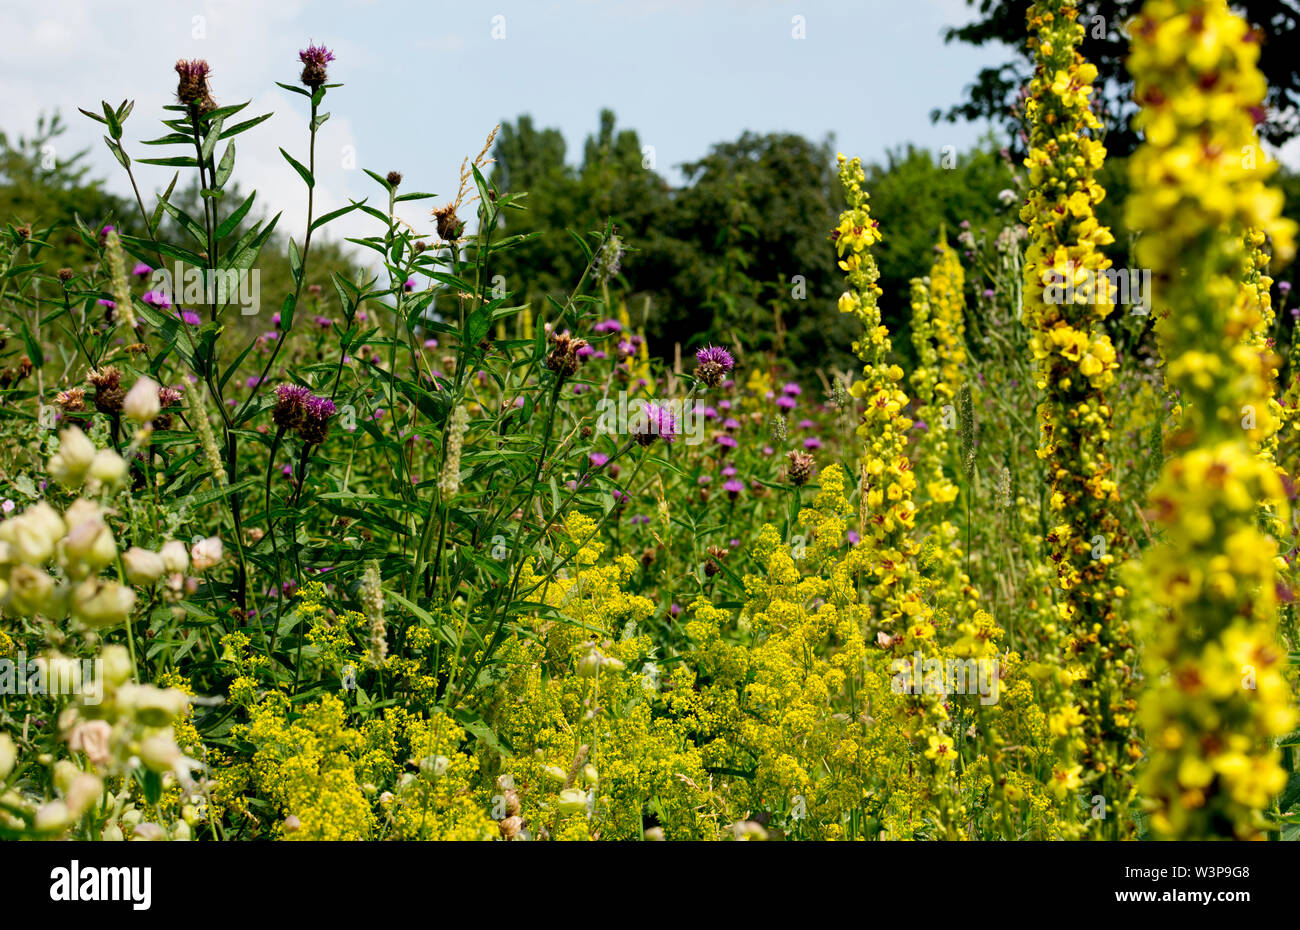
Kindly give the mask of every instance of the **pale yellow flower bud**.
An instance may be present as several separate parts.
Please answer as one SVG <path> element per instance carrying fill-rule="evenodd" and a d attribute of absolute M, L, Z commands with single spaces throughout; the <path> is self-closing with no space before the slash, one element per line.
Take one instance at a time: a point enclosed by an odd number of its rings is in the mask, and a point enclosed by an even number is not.
<path fill-rule="evenodd" d="M 149 377 L 141 377 L 127 393 L 123 402 L 123 412 L 128 419 L 140 424 L 149 424 L 162 412 L 159 397 L 159 385 Z"/>
<path fill-rule="evenodd" d="M 219 563 L 222 559 L 224 554 L 223 545 L 220 538 L 213 536 L 196 543 L 191 549 L 190 556 L 195 571 L 201 572 Z"/>
<path fill-rule="evenodd" d="M 8 734 L 0 733 L 0 779 L 6 779 L 15 767 L 17 756 L 16 746 Z"/>
<path fill-rule="evenodd" d="M 189 569 L 189 557 L 188 552 L 184 544 L 177 540 L 171 540 L 164 544 L 159 553 L 163 563 L 164 569 L 168 574 L 183 573 Z"/>
<path fill-rule="evenodd" d="M 126 622 L 136 601 L 136 595 L 134 591 L 114 581 L 107 581 L 96 578 L 87 578 L 75 587 L 72 594 L 71 611 L 74 617 L 90 628 L 101 628 Z"/>
<path fill-rule="evenodd" d="M 122 560 L 126 575 L 133 585 L 150 585 L 154 583 L 161 577 L 165 570 L 164 562 L 160 554 L 138 547 L 132 547 L 123 554 Z"/>
<path fill-rule="evenodd" d="M 112 449 L 104 449 L 97 452 L 89 468 L 89 476 L 114 489 L 125 481 L 128 471 L 127 462 Z"/>

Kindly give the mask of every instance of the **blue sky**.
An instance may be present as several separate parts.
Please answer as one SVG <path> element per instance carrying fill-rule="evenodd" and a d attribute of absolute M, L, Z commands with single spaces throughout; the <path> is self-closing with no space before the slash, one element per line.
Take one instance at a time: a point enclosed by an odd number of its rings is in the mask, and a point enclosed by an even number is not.
<path fill-rule="evenodd" d="M 276 117 L 240 138 L 236 177 L 271 209 L 286 211 L 285 229 L 300 228 L 305 199 L 301 185 L 275 149 L 281 145 L 305 161 L 305 108 L 273 83 L 297 81 L 296 51 L 313 40 L 336 51 L 330 77 L 347 85 L 330 94 L 318 151 L 318 213 L 376 191 L 361 169 L 403 171 L 407 188 L 453 194 L 462 157 L 476 152 L 496 122 L 530 112 L 538 125 L 562 129 L 574 160 L 605 106 L 655 150 L 656 168 L 677 181 L 675 165 L 701 157 L 712 143 L 733 139 L 745 131 L 794 131 L 818 140 L 833 132 L 838 149 L 874 160 L 899 143 L 965 147 L 975 141 L 984 127 L 930 125 L 929 110 L 955 102 L 980 65 L 1003 60 L 1007 50 L 944 45 L 940 30 L 969 16 L 963 0 L 863 0 L 859 2 L 716 0 L 409 2 L 390 0 L 212 0 L 205 2 L 45 0 L 0 7 L 5 62 L 0 67 L 0 126 L 12 134 L 27 133 L 39 113 L 59 109 L 71 128 L 60 144 L 60 156 L 90 146 L 97 173 L 125 192 L 125 181 L 100 139 L 99 128 L 76 112 L 76 107 L 96 108 L 101 98 L 138 101 L 127 127 L 127 149 L 137 158 L 160 154 L 138 144 L 161 133 L 157 118 L 174 91 L 176 58 L 205 57 L 212 64 L 214 94 L 222 104 L 251 99 L 250 113 L 274 110 Z M 142 186 L 151 191 L 166 185 L 170 171 L 140 166 Z M 364 222 L 350 220 L 338 233 L 364 234 Z M 424 209 L 412 206 L 406 219 L 425 224 Z"/>

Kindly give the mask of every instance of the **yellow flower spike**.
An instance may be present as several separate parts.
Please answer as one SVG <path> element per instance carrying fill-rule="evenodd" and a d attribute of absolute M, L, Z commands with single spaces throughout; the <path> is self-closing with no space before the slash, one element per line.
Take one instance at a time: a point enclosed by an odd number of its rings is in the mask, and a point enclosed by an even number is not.
<path fill-rule="evenodd" d="M 1263 829 L 1262 813 L 1286 779 L 1271 741 L 1294 725 L 1293 697 L 1277 667 L 1277 541 L 1259 529 L 1260 509 L 1274 533 L 1285 506 L 1273 462 L 1277 421 L 1272 382 L 1276 367 L 1265 336 L 1272 321 L 1263 272 L 1268 263 L 1260 248 L 1269 237 L 1279 258 L 1291 254 L 1295 225 L 1281 216 L 1281 195 L 1266 186 L 1277 165 L 1264 161 L 1253 121 L 1267 89 L 1256 65 L 1259 42 L 1224 0 L 1149 0 L 1132 26 L 1133 48 L 1129 64 L 1142 110 L 1136 120 L 1147 138 L 1129 162 L 1134 191 L 1127 204 L 1131 227 L 1153 231 L 1139 239 L 1138 257 L 1164 285 L 1161 303 L 1179 309 L 1156 325 L 1169 388 L 1178 392 L 1181 409 L 1170 447 L 1181 451 L 1167 461 L 1151 494 L 1164 542 L 1145 559 L 1148 577 L 1134 576 L 1170 614 L 1151 617 L 1146 631 L 1147 693 L 1140 706 L 1143 726 L 1154 738 L 1141 782 L 1156 835 L 1179 839 L 1215 838 L 1227 822 L 1238 839 L 1257 838 Z M 1246 168 L 1241 153 L 1258 152 L 1259 163 Z M 1197 268 L 1195 281 L 1183 274 L 1184 268 Z"/>
<path fill-rule="evenodd" d="M 1094 135 L 1099 126 L 1089 103 L 1097 70 L 1076 51 L 1083 37 L 1076 0 L 1037 0 L 1029 10 L 1030 46 L 1036 49 L 1036 69 L 1029 88 L 1031 191 L 1020 217 L 1029 225 L 1030 243 L 1024 266 L 1026 324 L 1031 330 L 1041 398 L 1038 411 L 1041 433 L 1039 457 L 1051 462 L 1050 508 L 1055 525 L 1047 538 L 1056 567 L 1063 633 L 1075 632 L 1078 645 L 1071 651 L 1059 640 L 1055 649 L 1080 661 L 1091 684 L 1075 694 L 1085 704 L 1081 713 L 1064 690 L 1044 688 L 1058 753 L 1056 790 L 1062 797 L 1084 780 L 1105 797 L 1112 814 L 1104 820 L 1086 819 L 1093 836 L 1123 837 L 1133 830 L 1127 807 L 1132 799 L 1133 727 L 1119 725 L 1111 709 L 1128 699 L 1135 657 L 1112 577 L 1117 558 L 1128 546 L 1116 512 L 1119 499 L 1107 450 L 1111 413 L 1101 391 L 1112 383 L 1118 363 L 1102 322 L 1114 309 L 1107 271 L 1111 264 L 1099 247 L 1114 240 L 1094 212 L 1106 193 L 1093 176 L 1104 162 L 1105 149 Z M 1080 726 L 1086 731 L 1080 760 L 1075 762 L 1076 742 L 1066 737 Z"/>

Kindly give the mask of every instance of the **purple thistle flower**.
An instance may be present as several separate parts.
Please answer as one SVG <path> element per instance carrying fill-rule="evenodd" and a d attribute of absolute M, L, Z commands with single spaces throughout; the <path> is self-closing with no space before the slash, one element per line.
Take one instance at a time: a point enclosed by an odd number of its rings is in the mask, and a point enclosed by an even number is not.
<path fill-rule="evenodd" d="M 596 452 L 597 453 L 590 453 L 588 457 L 590 465 L 594 468 L 600 468 L 607 464 L 609 460 L 608 454 Z"/>
<path fill-rule="evenodd" d="M 802 394 L 802 387 L 796 383 L 791 382 L 784 385 L 782 389 L 783 393 L 790 396 L 798 396 Z"/>
<path fill-rule="evenodd" d="M 187 106 L 194 107 L 205 113 L 215 108 L 215 102 L 212 98 L 208 84 L 208 77 L 210 73 L 210 66 L 203 59 L 183 60 L 176 61 L 175 70 L 178 75 L 177 98 L 179 102 Z"/>
<path fill-rule="evenodd" d="M 153 268 L 147 264 L 140 262 L 133 267 L 132 273 L 134 276 L 143 278 L 151 274 Z"/>
<path fill-rule="evenodd" d="M 726 449 L 735 449 L 738 445 L 737 439 L 727 434 L 719 434 L 715 439 L 716 444 Z"/>
<path fill-rule="evenodd" d="M 178 317 L 187 325 L 192 326 L 199 326 L 202 322 L 200 317 L 195 311 L 182 309 Z"/>
<path fill-rule="evenodd" d="M 328 432 L 329 419 L 338 411 L 334 402 L 328 398 L 313 395 L 308 397 L 303 403 L 303 413 L 304 421 L 299 431 L 300 435 L 305 442 L 312 445 L 318 445 L 324 441 Z"/>
<path fill-rule="evenodd" d="M 737 479 L 733 478 L 723 484 L 723 490 L 727 492 L 728 496 L 734 501 L 744 489 L 744 484 Z"/>
<path fill-rule="evenodd" d="M 632 425 L 631 431 L 639 444 L 646 446 L 652 444 L 656 436 L 663 439 L 665 443 L 671 444 L 677 436 L 677 424 L 671 409 L 664 404 L 649 402 L 642 405 Z"/>
<path fill-rule="evenodd" d="M 822 445 L 821 441 L 816 437 L 808 437 L 803 442 L 803 447 L 806 449 L 819 449 Z"/>
<path fill-rule="evenodd" d="M 315 89 L 319 87 L 327 81 L 327 64 L 335 60 L 335 55 L 324 46 L 318 46 L 311 44 L 308 48 L 299 52 L 299 60 L 304 65 L 300 80 L 306 86 Z"/>
<path fill-rule="evenodd" d="M 776 399 L 776 405 L 783 410 L 792 410 L 798 405 L 792 397 L 784 395 Z"/>
<path fill-rule="evenodd" d="M 276 389 L 276 400 L 272 415 L 273 422 L 283 429 L 299 429 L 305 420 L 305 403 L 312 395 L 306 387 L 294 384 L 281 384 Z"/>
<path fill-rule="evenodd" d="M 720 366 L 726 371 L 730 371 L 734 366 L 734 359 L 727 348 L 715 346 L 710 346 L 698 350 L 696 354 L 697 360 L 700 364 L 716 364 Z"/>
<path fill-rule="evenodd" d="M 729 351 L 725 347 L 709 346 L 697 351 L 696 355 L 698 364 L 696 371 L 697 378 L 709 387 L 716 387 L 721 384 L 726 374 L 734 368 L 734 359 Z"/>
<path fill-rule="evenodd" d="M 154 308 L 166 310 L 172 308 L 172 302 L 166 293 L 162 291 L 150 290 L 145 293 L 142 297 L 143 302 Z"/>
<path fill-rule="evenodd" d="M 723 427 L 730 431 L 738 430 L 741 426 L 740 422 L 734 418 L 728 417 L 723 423 Z"/>

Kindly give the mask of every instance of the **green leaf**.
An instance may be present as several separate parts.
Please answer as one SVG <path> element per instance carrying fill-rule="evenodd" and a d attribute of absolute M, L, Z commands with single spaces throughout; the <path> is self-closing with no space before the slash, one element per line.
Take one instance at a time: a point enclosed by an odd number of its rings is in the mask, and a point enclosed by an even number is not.
<path fill-rule="evenodd" d="M 239 123 L 223 131 L 220 136 L 220 139 L 227 139 L 248 130 L 271 117 L 274 113 L 267 113 L 262 115 Z"/>
<path fill-rule="evenodd" d="M 257 192 L 253 191 L 232 213 L 225 218 L 217 228 L 216 234 L 217 240 L 222 240 L 233 232 L 250 210 Z"/>
<path fill-rule="evenodd" d="M 202 159 L 205 163 L 210 161 L 215 150 L 216 144 L 220 137 L 220 131 L 224 121 L 224 117 L 218 117 L 214 122 L 208 134 L 203 140 L 201 147 L 201 155 Z"/>
<path fill-rule="evenodd" d="M 214 180 L 216 188 L 220 189 L 226 184 L 233 171 L 235 159 L 235 142 L 230 142 L 227 146 L 222 158 L 216 169 Z"/>
<path fill-rule="evenodd" d="M 170 198 L 179 177 L 179 172 L 175 172 L 171 181 L 166 190 L 158 199 L 158 203 L 151 217 L 149 231 L 152 238 L 155 235 L 160 225 L 164 210 L 164 206 Z"/>
<path fill-rule="evenodd" d="M 302 259 L 297 246 L 291 236 L 288 243 L 289 260 L 291 273 L 296 284 L 301 284 L 303 268 L 302 265 Z"/>
<path fill-rule="evenodd" d="M 310 228 L 314 230 L 352 211 L 366 202 L 364 200 L 359 202 L 353 202 L 349 206 L 338 209 L 325 214 L 313 221 Z"/>
<path fill-rule="evenodd" d="M 106 137 L 103 137 L 110 150 L 123 168 L 130 169 L 130 159 L 118 143 Z"/>
<path fill-rule="evenodd" d="M 172 157 L 149 159 L 140 159 L 140 163 L 143 164 L 171 167 L 198 168 L 198 161 L 192 156 L 174 156 Z"/>
<path fill-rule="evenodd" d="M 309 188 L 314 188 L 315 181 L 311 172 L 304 166 L 296 160 L 284 149 L 280 148 L 281 153 L 303 180 Z"/>

